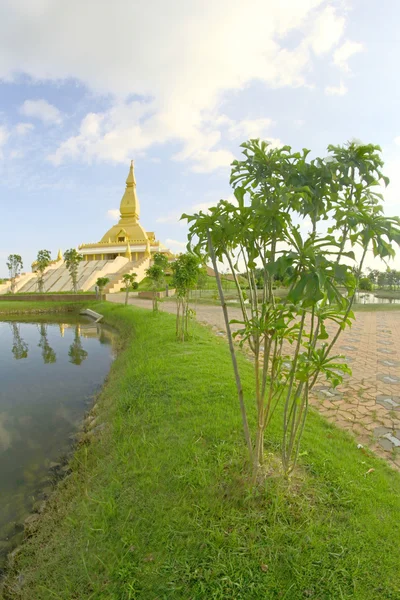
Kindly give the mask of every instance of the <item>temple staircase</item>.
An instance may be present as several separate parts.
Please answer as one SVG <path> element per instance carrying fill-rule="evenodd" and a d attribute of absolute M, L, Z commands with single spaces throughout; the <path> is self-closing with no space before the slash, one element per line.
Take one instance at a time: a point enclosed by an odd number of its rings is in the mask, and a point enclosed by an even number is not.
<path fill-rule="evenodd" d="M 150 260 L 147 256 L 137 261 L 131 261 L 126 264 L 121 270 L 114 274 L 114 276 L 110 277 L 110 281 L 104 289 L 104 294 L 110 294 L 119 292 L 125 286 L 125 282 L 123 280 L 123 275 L 136 273 L 137 276 L 135 282 L 140 283 L 146 276 L 145 271 L 150 265 Z"/>

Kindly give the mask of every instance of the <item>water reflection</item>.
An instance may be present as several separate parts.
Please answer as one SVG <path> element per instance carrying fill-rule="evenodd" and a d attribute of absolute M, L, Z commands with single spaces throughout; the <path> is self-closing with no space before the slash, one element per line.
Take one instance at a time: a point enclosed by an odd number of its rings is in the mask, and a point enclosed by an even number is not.
<path fill-rule="evenodd" d="M 75 328 L 74 340 L 69 349 L 68 355 L 70 358 L 69 362 L 75 365 L 80 365 L 86 359 L 88 355 L 87 351 L 83 350 L 80 334 L 80 329 L 78 323 Z"/>
<path fill-rule="evenodd" d="M 0 551 L 1 555 L 2 541 L 10 535 L 11 522 L 22 522 L 44 486 L 48 486 L 50 476 L 49 467 L 52 461 L 56 461 L 70 449 L 70 435 L 76 432 L 89 405 L 102 384 L 113 358 L 116 340 L 114 332 L 96 323 L 79 321 L 74 317 L 59 319 L 49 317 L 46 321 L 22 323 L 0 321 Z"/>
<path fill-rule="evenodd" d="M 377 296 L 373 293 L 365 292 L 356 292 L 355 303 L 358 304 L 400 304 L 400 299 L 396 298 L 386 297 L 381 297 Z"/>
<path fill-rule="evenodd" d="M 28 357 L 28 345 L 22 338 L 20 332 L 20 325 L 17 323 L 10 323 L 13 334 L 13 341 L 11 351 L 17 361 L 18 360 L 23 359 Z"/>
<path fill-rule="evenodd" d="M 47 324 L 41 323 L 39 328 L 40 334 L 40 341 L 38 345 L 42 350 L 42 356 L 44 364 L 50 364 L 56 362 L 56 353 L 51 347 L 48 340 L 47 333 Z"/>

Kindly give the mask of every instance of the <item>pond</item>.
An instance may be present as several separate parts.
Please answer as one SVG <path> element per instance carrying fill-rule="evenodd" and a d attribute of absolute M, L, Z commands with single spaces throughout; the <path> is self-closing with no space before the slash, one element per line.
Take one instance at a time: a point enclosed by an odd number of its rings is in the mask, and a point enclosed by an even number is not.
<path fill-rule="evenodd" d="M 75 316 L 50 317 L 36 322 L 31 318 L 28 322 L 0 321 L 0 555 L 4 555 L 14 536 L 21 535 L 22 523 L 45 488 L 50 489 L 54 479 L 53 475 L 56 463 L 70 451 L 73 435 L 80 427 L 85 413 L 93 402 L 93 397 L 101 387 L 113 361 L 116 338 L 113 330 Z"/>
<path fill-rule="evenodd" d="M 356 294 L 355 303 L 358 304 L 400 304 L 400 299 L 396 298 L 388 298 L 378 297 L 373 293 L 360 291 Z"/>

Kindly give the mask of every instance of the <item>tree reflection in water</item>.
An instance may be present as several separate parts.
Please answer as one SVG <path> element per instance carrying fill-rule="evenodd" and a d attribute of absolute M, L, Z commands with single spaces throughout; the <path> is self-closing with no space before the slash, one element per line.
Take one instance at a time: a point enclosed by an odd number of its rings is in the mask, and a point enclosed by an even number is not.
<path fill-rule="evenodd" d="M 40 324 L 39 333 L 40 331 L 40 341 L 38 345 L 42 351 L 42 357 L 45 364 L 50 364 L 56 362 L 56 353 L 51 347 L 48 341 L 47 334 L 47 324 Z"/>
<path fill-rule="evenodd" d="M 10 323 L 13 335 L 13 343 L 11 351 L 17 361 L 18 360 L 23 359 L 28 357 L 28 350 L 29 346 L 22 338 L 20 332 L 20 327 L 19 323 Z"/>
<path fill-rule="evenodd" d="M 79 325 L 75 325 L 75 331 L 74 340 L 70 347 L 68 354 L 70 358 L 69 362 L 76 365 L 80 365 L 84 361 L 88 355 L 87 351 L 84 350 L 82 346 L 80 334 L 80 329 Z"/>

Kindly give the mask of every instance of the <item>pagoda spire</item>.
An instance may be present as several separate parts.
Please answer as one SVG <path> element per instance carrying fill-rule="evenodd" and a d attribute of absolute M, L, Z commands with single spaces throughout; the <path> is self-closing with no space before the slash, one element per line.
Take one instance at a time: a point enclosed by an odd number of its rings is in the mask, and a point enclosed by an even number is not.
<path fill-rule="evenodd" d="M 126 180 L 126 187 L 125 192 L 122 198 L 120 206 L 121 220 L 128 219 L 134 219 L 136 222 L 139 218 L 140 214 L 140 208 L 139 203 L 136 192 L 136 181 L 134 171 L 134 163 L 132 159 L 128 176 Z"/>

